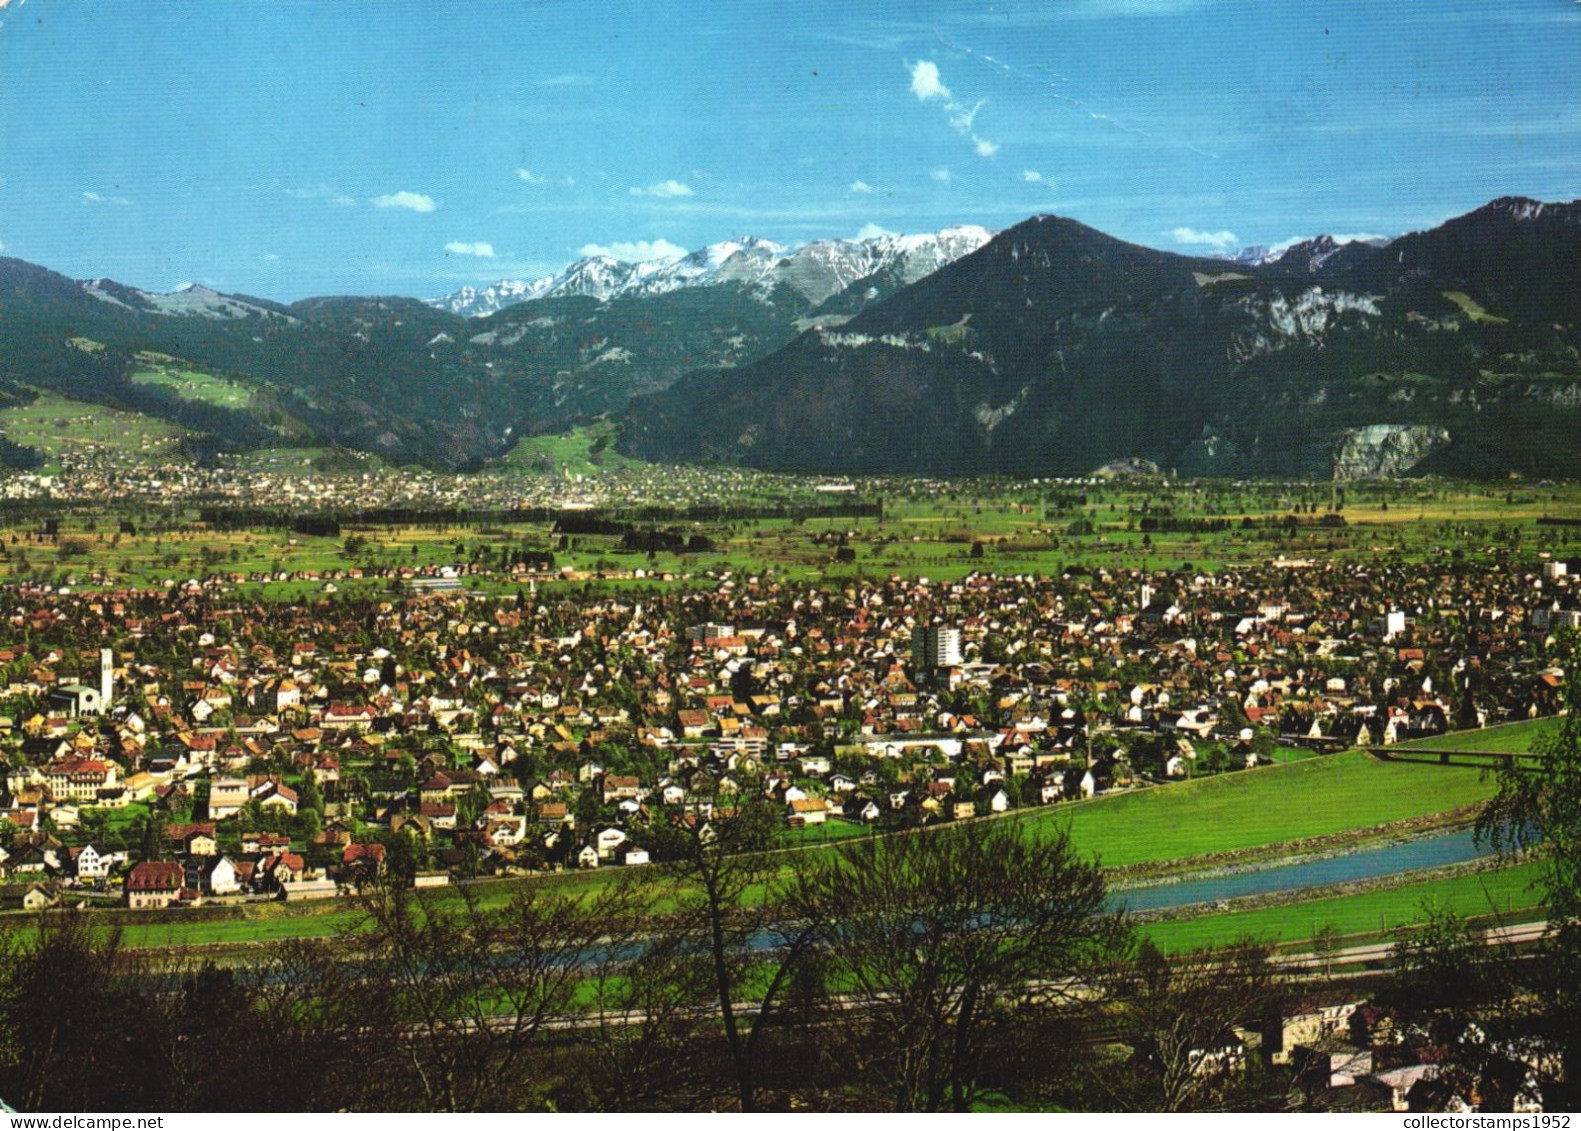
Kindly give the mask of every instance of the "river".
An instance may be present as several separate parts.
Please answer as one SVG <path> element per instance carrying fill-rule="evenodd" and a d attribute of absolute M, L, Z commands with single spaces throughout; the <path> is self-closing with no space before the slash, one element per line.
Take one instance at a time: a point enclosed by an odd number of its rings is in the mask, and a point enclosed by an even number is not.
<path fill-rule="evenodd" d="M 1111 904 L 1134 911 L 1159 910 L 1390 876 L 1394 874 L 1470 861 L 1491 854 L 1491 848 L 1477 844 L 1472 830 L 1467 828 L 1317 859 L 1178 881 L 1144 885 L 1113 893 Z"/>

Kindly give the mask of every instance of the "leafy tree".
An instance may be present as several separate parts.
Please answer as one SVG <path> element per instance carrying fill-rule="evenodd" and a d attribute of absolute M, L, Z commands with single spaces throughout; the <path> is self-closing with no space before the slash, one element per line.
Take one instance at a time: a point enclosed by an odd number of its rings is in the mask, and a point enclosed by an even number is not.
<path fill-rule="evenodd" d="M 83 1097 L 118 1095 L 124 1108 L 157 1108 L 159 1098 L 153 1072 L 138 1072 L 139 1033 L 147 1035 L 157 1004 L 129 991 L 134 957 L 123 947 L 119 929 L 98 930 L 82 915 L 40 915 L 33 938 L 17 946 L 15 937 L 5 940 L 15 947 L 0 969 L 0 1064 L 0 1094 L 20 1109 L 30 1111 L 81 1110 Z"/>
<path fill-rule="evenodd" d="M 781 997 L 811 943 L 822 912 L 807 906 L 788 918 L 776 912 L 776 891 L 764 891 L 780 862 L 766 851 L 774 846 L 782 816 L 756 783 L 743 783 L 737 793 L 716 797 L 708 820 L 679 819 L 655 829 L 654 842 L 663 859 L 677 909 L 669 929 L 654 944 L 666 951 L 697 954 L 702 970 L 688 973 L 703 980 L 722 1027 L 738 1102 L 742 1111 L 757 1110 L 762 1049 Z M 746 1009 L 749 997 L 756 999 L 756 1010 Z"/>
<path fill-rule="evenodd" d="M 300 811 L 299 820 L 303 836 L 310 845 L 320 832 L 322 828 L 322 818 L 319 809 L 307 808 Z"/>
<path fill-rule="evenodd" d="M 324 801 L 316 779 L 310 769 L 303 777 L 301 784 L 297 790 L 299 812 L 313 811 L 321 817 L 324 809 Z"/>
<path fill-rule="evenodd" d="M 629 917 L 628 894 L 616 887 L 593 897 L 585 904 L 579 897 L 553 894 L 538 884 L 522 892 L 502 909 L 485 910 L 467 894 L 462 902 L 426 898 L 403 887 L 378 888 L 363 901 L 373 927 L 364 956 L 371 967 L 384 971 L 400 1025 L 406 1031 L 412 1065 L 427 1110 L 464 1111 L 511 1109 L 534 1100 L 532 1074 L 524 1070 L 536 1045 L 551 1033 L 553 1019 L 571 1011 L 585 971 L 607 945 L 609 923 Z"/>
<path fill-rule="evenodd" d="M 168 816 L 161 810 L 155 809 L 150 811 L 142 828 L 141 845 L 143 859 L 148 860 L 160 859 L 166 851 L 165 832 L 168 825 Z"/>
<path fill-rule="evenodd" d="M 1195 764 L 1198 771 L 1210 774 L 1221 773 L 1229 768 L 1230 760 L 1226 747 L 1222 742 L 1214 741 L 1203 744 L 1198 750 L 1198 757 Z"/>
<path fill-rule="evenodd" d="M 1312 953 L 1324 961 L 1324 977 L 1332 977 L 1332 964 L 1334 956 L 1339 953 L 1341 936 L 1332 925 L 1326 925 L 1314 935 L 1312 942 Z"/>
<path fill-rule="evenodd" d="M 819 925 L 817 954 L 848 1008 L 837 1015 L 862 1028 L 850 1043 L 864 1050 L 863 1081 L 900 1110 L 967 1111 L 982 1095 L 999 1057 L 1009 1052 L 999 1041 L 1038 983 L 1053 998 L 1097 966 L 1123 936 L 1123 921 L 1104 910 L 1105 885 L 1098 865 L 1079 861 L 1065 836 L 1031 838 L 1010 822 L 966 823 L 921 836 L 891 837 L 849 845 L 800 877 L 792 902 L 798 920 Z"/>

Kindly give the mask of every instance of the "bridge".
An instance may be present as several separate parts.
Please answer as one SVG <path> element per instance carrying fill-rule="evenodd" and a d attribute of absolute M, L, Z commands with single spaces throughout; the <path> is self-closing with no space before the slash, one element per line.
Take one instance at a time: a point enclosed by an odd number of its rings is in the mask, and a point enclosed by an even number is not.
<path fill-rule="evenodd" d="M 1515 752 L 1475 750 L 1471 749 L 1392 745 L 1363 747 L 1368 753 L 1380 759 L 1398 762 L 1450 766 L 1463 766 L 1484 769 L 1502 769 L 1508 767 L 1531 770 L 1544 768 L 1548 759 L 1546 755 L 1528 751 Z"/>

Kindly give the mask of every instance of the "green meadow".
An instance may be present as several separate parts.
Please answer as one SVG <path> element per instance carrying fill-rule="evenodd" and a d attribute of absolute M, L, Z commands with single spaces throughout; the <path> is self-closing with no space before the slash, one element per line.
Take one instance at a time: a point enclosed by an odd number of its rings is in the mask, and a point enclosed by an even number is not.
<path fill-rule="evenodd" d="M 1458 809 L 1484 801 L 1494 793 L 1494 782 L 1474 770 L 1380 761 L 1358 750 L 1130 792 L 1059 807 L 1027 811 L 1021 819 L 1035 826 L 1066 827 L 1074 844 L 1111 867 L 1160 863 L 1347 832 Z"/>
<path fill-rule="evenodd" d="M 204 372 L 188 369 L 181 360 L 165 355 L 145 351 L 137 355 L 138 368 L 130 374 L 130 380 L 135 384 L 160 386 L 169 389 L 181 398 L 228 409 L 246 409 L 254 391 L 249 385 Z"/>
<path fill-rule="evenodd" d="M 1398 928 L 1425 920 L 1433 910 L 1450 911 L 1463 918 L 1505 922 L 1532 921 L 1540 904 L 1540 890 L 1536 885 L 1542 865 L 1530 861 L 1505 869 L 1413 883 L 1358 894 L 1322 898 L 1229 913 L 1212 914 L 1147 924 L 1142 931 L 1163 950 L 1180 951 L 1225 945 L 1247 936 L 1297 950 L 1307 950 L 1318 933 L 1329 927 L 1349 944 L 1386 939 Z"/>

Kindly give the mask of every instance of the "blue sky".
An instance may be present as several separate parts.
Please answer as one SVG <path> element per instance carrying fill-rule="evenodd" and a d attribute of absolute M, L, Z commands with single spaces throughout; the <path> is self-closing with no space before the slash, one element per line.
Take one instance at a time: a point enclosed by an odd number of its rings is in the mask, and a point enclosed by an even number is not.
<path fill-rule="evenodd" d="M 652 2 L 417 3 L 7 0 L 0 7 L 0 250 L 78 277 L 105 275 L 158 291 L 189 281 L 286 300 L 322 293 L 440 294 L 463 284 L 548 274 L 593 246 L 632 258 L 753 234 L 789 243 L 874 230 L 923 231 L 962 221 L 1000 228 L 1039 212 L 1058 212 L 1140 244 L 1199 252 L 1327 232 L 1391 234 L 1430 226 L 1505 193 L 1566 200 L 1581 196 L 1581 7 L 1570 0 L 1288 2 L 1265 0 L 997 0 L 993 3 Z"/>

